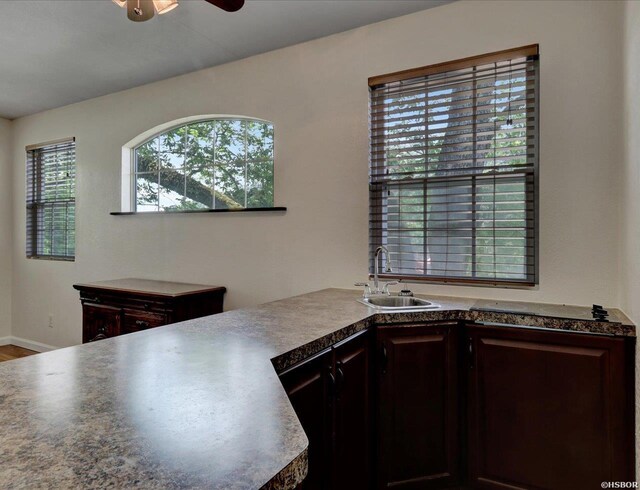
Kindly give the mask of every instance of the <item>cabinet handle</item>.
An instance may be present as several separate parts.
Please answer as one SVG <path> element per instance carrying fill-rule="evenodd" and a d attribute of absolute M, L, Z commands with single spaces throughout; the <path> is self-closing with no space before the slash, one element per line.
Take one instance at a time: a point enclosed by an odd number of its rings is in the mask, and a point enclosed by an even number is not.
<path fill-rule="evenodd" d="M 469 337 L 468 341 L 469 361 L 469 368 L 472 369 L 474 368 L 474 353 L 473 338 Z"/>
<path fill-rule="evenodd" d="M 135 325 L 143 328 L 147 328 L 150 326 L 149 323 L 149 322 L 141 320 L 136 320 L 135 323 Z"/>
<path fill-rule="evenodd" d="M 336 380 L 333 374 L 330 370 L 330 367 L 329 370 L 328 374 L 329 382 L 329 391 L 331 396 L 334 396 L 336 392 Z"/>
<path fill-rule="evenodd" d="M 386 346 L 385 344 L 382 345 L 381 356 L 381 362 L 382 374 L 386 374 L 387 371 L 388 357 Z"/>
<path fill-rule="evenodd" d="M 105 339 L 108 337 L 102 333 L 100 333 L 93 338 L 94 339 L 89 340 L 89 342 L 92 342 Z"/>
<path fill-rule="evenodd" d="M 344 379 L 345 377 L 344 372 L 342 369 L 342 363 L 343 362 L 339 361 L 336 364 L 336 372 L 337 376 L 336 385 L 336 392 L 339 396 L 342 391 L 342 389 L 344 385 Z"/>

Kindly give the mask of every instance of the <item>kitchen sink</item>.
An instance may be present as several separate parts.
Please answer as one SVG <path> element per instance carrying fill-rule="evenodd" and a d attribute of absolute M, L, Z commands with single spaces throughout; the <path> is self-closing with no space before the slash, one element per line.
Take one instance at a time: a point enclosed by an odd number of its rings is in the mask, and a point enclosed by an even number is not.
<path fill-rule="evenodd" d="M 385 296 L 373 296 L 359 299 L 358 301 L 370 307 L 381 310 L 394 311 L 405 311 L 409 310 L 413 311 L 420 310 L 435 309 L 441 306 L 423 299 L 407 296 Z"/>

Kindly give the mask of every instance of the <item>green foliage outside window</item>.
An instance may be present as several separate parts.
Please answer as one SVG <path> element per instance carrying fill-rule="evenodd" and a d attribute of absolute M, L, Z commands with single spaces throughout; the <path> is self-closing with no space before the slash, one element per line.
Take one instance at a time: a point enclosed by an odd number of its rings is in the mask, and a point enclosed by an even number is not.
<path fill-rule="evenodd" d="M 465 163 L 455 162 L 458 170 L 447 174 L 460 180 L 440 185 L 408 184 L 406 174 L 412 172 L 411 179 L 438 177 L 450 165 L 442 148 L 458 144 L 464 147 L 465 138 L 458 136 L 455 125 L 448 124 L 447 118 L 429 111 L 424 102 L 424 94 L 407 96 L 395 102 L 394 109 L 416 116 L 402 120 L 403 127 L 398 130 L 389 124 L 388 135 L 399 135 L 385 150 L 390 178 L 398 180 L 398 185 L 389 187 L 389 201 L 398 221 L 392 225 L 399 229 L 399 242 L 388 247 L 396 252 L 397 272 L 485 278 L 526 276 L 527 234 L 526 177 L 482 181 L 481 174 L 494 172 L 494 165 L 504 165 L 506 170 L 527 164 L 527 116 L 525 103 L 517 101 L 518 92 L 512 95 L 510 84 L 497 80 L 492 94 L 498 104 L 504 104 L 509 96 L 516 100 L 510 110 L 486 116 L 496 129 L 478 143 L 477 151 L 482 153 L 483 160 L 479 162 L 471 159 Z M 424 249 L 425 227 L 433 228 L 429 221 L 446 222 L 447 228 L 441 239 L 431 238 L 427 256 L 422 260 L 399 250 Z M 448 111 L 452 96 L 447 92 L 429 93 L 430 104 L 441 106 Z M 466 221 L 449 220 L 458 213 L 463 217 L 474 211 L 475 215 L 474 239 Z M 484 164 L 490 168 L 474 172 L 479 176 L 460 179 L 475 166 Z M 427 126 L 433 130 L 425 149 L 424 131 Z M 510 83 L 524 83 L 526 79 L 513 77 Z M 450 259 L 459 255 L 455 263 Z"/>
<path fill-rule="evenodd" d="M 453 70 L 424 77 L 389 81 L 371 86 L 370 223 L 371 271 L 374 267 L 373 252 L 380 245 L 386 246 L 393 257 L 394 274 L 435 280 L 453 278 L 536 283 L 536 195 L 538 142 L 537 133 L 537 59 L 526 58 Z"/>
<path fill-rule="evenodd" d="M 263 121 L 247 119 L 215 119 L 180 126 L 159 135 L 135 148 L 135 202 L 137 211 L 174 211 L 216 209 L 233 209 L 273 207 L 274 199 L 273 157 L 274 145 L 273 125 Z"/>

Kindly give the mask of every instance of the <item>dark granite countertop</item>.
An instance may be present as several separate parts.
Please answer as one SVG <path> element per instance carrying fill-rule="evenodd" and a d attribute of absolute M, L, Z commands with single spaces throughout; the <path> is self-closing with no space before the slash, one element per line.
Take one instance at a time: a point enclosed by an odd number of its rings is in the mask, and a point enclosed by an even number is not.
<path fill-rule="evenodd" d="M 588 308 L 522 303 L 508 303 L 444 297 L 429 297 L 442 308 L 420 313 L 381 314 L 355 301 L 362 293 L 354 290 L 328 289 L 251 308 L 243 309 L 84 345 L 71 347 L 0 364 L 0 416 L 2 431 L 0 442 L 0 480 L 4 487 L 94 488 L 139 486 L 146 488 L 293 488 L 306 474 L 307 439 L 280 383 L 277 372 L 374 323 L 390 323 L 445 319 L 462 319 L 623 336 L 635 336 L 635 327 L 619 310 L 611 310 L 609 323 L 593 321 Z M 477 311 L 472 308 L 518 311 L 514 313 Z"/>

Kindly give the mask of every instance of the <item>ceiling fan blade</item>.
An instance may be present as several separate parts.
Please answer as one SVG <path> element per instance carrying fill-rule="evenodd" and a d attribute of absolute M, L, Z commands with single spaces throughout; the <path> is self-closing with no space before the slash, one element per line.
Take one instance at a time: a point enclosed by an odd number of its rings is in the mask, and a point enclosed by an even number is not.
<path fill-rule="evenodd" d="M 234 12 L 242 8 L 246 0 L 205 0 L 205 1 L 222 9 L 228 12 Z"/>

